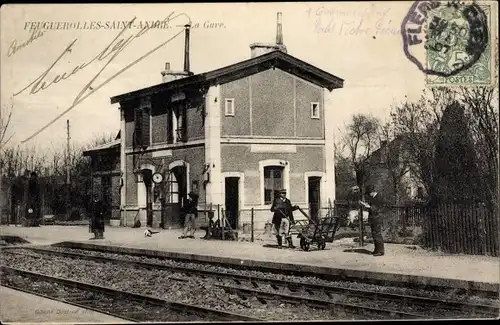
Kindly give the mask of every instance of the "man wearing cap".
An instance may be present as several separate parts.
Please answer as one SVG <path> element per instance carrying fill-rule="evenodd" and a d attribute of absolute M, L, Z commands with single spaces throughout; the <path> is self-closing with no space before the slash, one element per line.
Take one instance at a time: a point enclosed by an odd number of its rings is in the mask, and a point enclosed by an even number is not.
<path fill-rule="evenodd" d="M 180 239 L 187 238 L 194 238 L 194 234 L 196 230 L 197 204 L 198 206 L 198 196 L 195 192 L 191 192 L 187 195 L 189 196 L 184 205 L 183 209 L 185 214 L 185 218 L 183 235 L 179 237 Z"/>
<path fill-rule="evenodd" d="M 382 235 L 382 228 L 381 230 L 382 223 L 379 216 L 380 208 L 383 204 L 383 201 L 379 193 L 375 191 L 374 186 L 368 186 L 366 192 L 369 193 L 366 198 L 366 202 L 360 201 L 360 203 L 369 213 L 368 218 L 371 231 L 374 243 L 374 247 L 373 256 L 383 256 L 385 252 L 384 247 L 384 243 Z"/>
<path fill-rule="evenodd" d="M 93 215 L 91 221 L 91 227 L 90 231 L 94 233 L 94 238 L 92 239 L 104 239 L 103 234 L 105 229 L 104 220 L 104 216 L 105 210 L 104 205 L 99 196 L 100 195 L 94 195 L 93 208 Z"/>
<path fill-rule="evenodd" d="M 282 235 L 288 240 L 288 243 L 290 248 L 296 247 L 293 245 L 291 236 L 289 234 L 290 223 L 295 221 L 294 220 L 292 211 L 296 210 L 300 207 L 291 205 L 291 201 L 286 197 L 286 189 L 281 189 L 279 192 L 279 197 L 274 200 L 271 208 L 271 212 L 274 212 L 272 222 L 274 225 L 277 235 L 276 236 L 279 248 L 283 247 L 282 246 Z"/>

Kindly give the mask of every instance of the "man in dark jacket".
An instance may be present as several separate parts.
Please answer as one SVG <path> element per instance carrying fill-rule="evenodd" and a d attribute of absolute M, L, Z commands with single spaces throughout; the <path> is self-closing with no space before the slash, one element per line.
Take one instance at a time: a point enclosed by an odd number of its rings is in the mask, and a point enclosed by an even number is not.
<path fill-rule="evenodd" d="M 191 192 L 187 195 L 189 196 L 184 205 L 183 210 L 185 214 L 184 230 L 183 235 L 179 237 L 180 239 L 187 238 L 194 238 L 194 234 L 196 230 L 197 204 L 198 206 L 198 194 Z"/>
<path fill-rule="evenodd" d="M 40 226 L 41 211 L 40 188 L 38 178 L 36 172 L 31 172 L 30 178 L 28 182 L 28 189 L 27 208 L 28 212 L 27 214 L 29 221 L 30 226 Z"/>
<path fill-rule="evenodd" d="M 360 201 L 360 203 L 369 213 L 368 218 L 371 231 L 375 247 L 373 252 L 373 256 L 382 256 L 385 254 L 383 237 L 382 236 L 382 222 L 380 219 L 380 209 L 383 204 L 383 200 L 380 194 L 370 185 L 367 190 L 366 202 Z"/>
<path fill-rule="evenodd" d="M 279 197 L 274 200 L 271 208 L 271 212 L 274 212 L 272 222 L 274 225 L 277 235 L 276 236 L 279 248 L 283 247 L 282 246 L 282 236 L 285 236 L 288 242 L 290 248 L 294 248 L 291 236 L 289 234 L 290 223 L 294 223 L 293 213 L 291 212 L 298 209 L 298 206 L 292 206 L 290 200 L 286 196 L 286 189 L 279 190 Z"/>
<path fill-rule="evenodd" d="M 94 239 L 104 239 L 103 235 L 104 231 L 104 213 L 105 211 L 103 203 L 97 195 L 94 197 L 93 206 L 93 214 L 91 222 L 91 230 L 94 234 Z"/>

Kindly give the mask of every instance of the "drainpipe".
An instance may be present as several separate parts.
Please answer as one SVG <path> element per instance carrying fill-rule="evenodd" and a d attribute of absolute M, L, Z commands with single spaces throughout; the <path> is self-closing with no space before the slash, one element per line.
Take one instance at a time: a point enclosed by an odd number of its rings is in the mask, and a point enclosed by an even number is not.
<path fill-rule="evenodd" d="M 123 108 L 121 108 L 121 127 L 120 138 L 121 142 L 120 147 L 120 160 L 121 178 L 123 181 L 121 192 L 122 193 L 121 198 L 121 204 L 122 208 L 121 223 L 122 227 L 127 225 L 127 204 L 126 200 L 127 194 L 127 180 L 126 157 L 125 152 L 126 146 L 126 142 L 125 123 L 126 125 L 125 117 L 125 113 Z"/>

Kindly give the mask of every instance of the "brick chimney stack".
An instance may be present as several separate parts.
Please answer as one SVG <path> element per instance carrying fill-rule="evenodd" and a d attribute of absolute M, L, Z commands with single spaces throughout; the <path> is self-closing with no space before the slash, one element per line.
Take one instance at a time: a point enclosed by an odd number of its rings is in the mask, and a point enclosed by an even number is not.
<path fill-rule="evenodd" d="M 277 16 L 277 23 L 276 42 L 275 44 L 265 43 L 254 43 L 250 45 L 251 53 L 251 58 L 265 54 L 270 52 L 279 50 L 285 53 L 287 53 L 286 47 L 283 43 L 282 20 L 282 13 L 278 11 Z"/>
<path fill-rule="evenodd" d="M 277 14 L 277 25 L 276 44 L 279 45 L 283 45 L 283 41 L 282 22 L 282 14 L 283 13 L 279 12 Z"/>
<path fill-rule="evenodd" d="M 190 70 L 190 52 L 189 54 L 190 46 L 190 27 L 192 27 L 188 24 L 183 27 L 185 27 L 185 36 L 184 59 L 184 66 L 183 71 L 175 71 L 171 70 L 170 64 L 168 61 L 165 65 L 165 70 L 161 72 L 162 78 L 163 83 L 169 82 L 183 78 L 188 77 L 194 75 Z"/>
<path fill-rule="evenodd" d="M 184 71 L 189 73 L 190 71 L 190 59 L 189 55 L 190 39 L 190 27 L 192 27 L 188 24 L 186 25 L 185 26 L 185 41 L 184 60 Z"/>

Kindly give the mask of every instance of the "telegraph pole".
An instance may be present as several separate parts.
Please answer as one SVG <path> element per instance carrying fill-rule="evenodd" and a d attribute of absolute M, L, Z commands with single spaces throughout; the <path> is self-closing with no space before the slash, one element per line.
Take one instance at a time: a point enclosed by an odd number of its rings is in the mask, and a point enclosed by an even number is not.
<path fill-rule="evenodd" d="M 66 208 L 67 220 L 69 220 L 70 214 L 69 216 L 70 210 L 70 122 L 68 118 L 67 123 L 67 138 L 66 159 L 66 183 L 67 187 L 66 200 Z"/>

